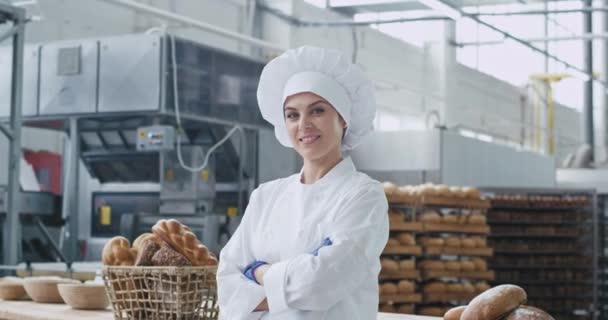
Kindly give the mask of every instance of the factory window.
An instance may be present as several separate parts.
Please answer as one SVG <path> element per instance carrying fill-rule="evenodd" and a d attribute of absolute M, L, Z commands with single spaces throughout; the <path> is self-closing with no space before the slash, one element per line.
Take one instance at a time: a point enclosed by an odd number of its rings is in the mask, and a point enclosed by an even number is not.
<path fill-rule="evenodd" d="M 457 42 L 462 43 L 480 43 L 480 45 L 468 45 L 457 49 L 457 61 L 464 65 L 488 74 L 517 86 L 522 86 L 528 84 L 530 74 L 545 73 L 545 55 L 535 51 L 516 41 L 507 39 L 501 34 L 469 19 L 462 19 L 457 22 L 456 34 Z M 562 13 L 549 15 L 547 35 L 545 35 L 545 24 L 544 15 L 498 16 L 485 16 L 481 19 L 519 38 L 529 40 L 534 47 L 545 49 L 542 39 L 548 37 L 562 37 L 580 33 L 582 29 L 582 13 Z M 582 80 L 575 78 L 567 78 L 558 83 L 554 84 L 554 99 L 560 103 L 570 107 L 579 108 L 583 99 Z M 553 55 L 577 67 L 583 67 L 583 42 L 579 40 L 549 41 L 547 50 Z M 468 13 L 483 12 L 495 12 L 519 10 L 543 10 L 545 5 L 541 4 L 522 4 L 501 5 L 464 8 Z M 566 68 L 563 64 L 548 58 L 548 73 L 574 73 Z M 581 2 L 564 1 L 557 3 L 549 3 L 549 9 L 573 9 L 581 7 Z"/>
<path fill-rule="evenodd" d="M 407 22 L 376 24 L 372 24 L 370 27 L 408 43 L 419 47 L 423 47 L 425 42 L 438 41 L 441 39 L 442 32 L 442 25 L 440 21 L 418 21 L 414 22 Z M 405 18 L 422 17 L 426 15 L 434 15 L 429 11 L 412 10 L 410 11 L 389 12 L 375 13 L 365 13 L 355 14 L 353 18 L 356 21 L 388 20 Z"/>

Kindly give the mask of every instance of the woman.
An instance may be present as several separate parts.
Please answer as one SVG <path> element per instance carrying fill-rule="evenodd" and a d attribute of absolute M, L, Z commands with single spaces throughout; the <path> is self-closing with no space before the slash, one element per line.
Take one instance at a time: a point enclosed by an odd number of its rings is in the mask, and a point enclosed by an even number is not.
<path fill-rule="evenodd" d="M 378 304 L 378 274 L 380 270 L 379 257 L 388 239 L 388 204 L 381 184 L 356 170 L 350 158 L 342 154 L 360 144 L 360 139 L 371 131 L 375 110 L 373 86 L 361 70 L 338 51 L 311 47 L 302 47 L 286 52 L 269 63 L 262 72 L 258 89 L 258 100 L 262 116 L 274 126 L 276 138 L 285 146 L 294 148 L 304 161 L 301 173 L 260 185 L 251 195 L 249 204 L 239 227 L 221 252 L 217 276 L 220 319 L 238 320 L 242 319 L 335 320 L 376 319 Z"/>

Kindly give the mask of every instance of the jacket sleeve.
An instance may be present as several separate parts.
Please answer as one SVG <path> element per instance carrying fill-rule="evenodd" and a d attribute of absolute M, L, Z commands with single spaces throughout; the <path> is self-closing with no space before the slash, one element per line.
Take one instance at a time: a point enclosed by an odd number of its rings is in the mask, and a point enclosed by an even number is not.
<path fill-rule="evenodd" d="M 255 259 L 248 239 L 251 235 L 252 225 L 260 207 L 259 192 L 257 188 L 252 194 L 242 220 L 235 232 L 221 251 L 220 256 L 217 274 L 218 300 L 220 311 L 220 319 L 241 320 L 250 320 L 259 319 L 266 312 L 252 312 L 255 308 L 265 297 L 265 293 L 263 287 L 252 281 L 246 278 L 243 274 L 245 267 Z"/>
<path fill-rule="evenodd" d="M 328 235 L 332 241 L 333 245 L 321 248 L 316 257 L 311 254 L 301 254 L 291 259 L 274 264 L 269 268 L 264 277 L 264 287 L 271 314 L 278 313 L 290 308 L 309 311 L 318 310 L 327 310 L 350 294 L 368 277 L 377 277 L 380 270 L 379 258 L 388 240 L 389 231 L 387 210 L 388 204 L 383 190 L 378 182 L 367 184 L 345 199 Z"/>

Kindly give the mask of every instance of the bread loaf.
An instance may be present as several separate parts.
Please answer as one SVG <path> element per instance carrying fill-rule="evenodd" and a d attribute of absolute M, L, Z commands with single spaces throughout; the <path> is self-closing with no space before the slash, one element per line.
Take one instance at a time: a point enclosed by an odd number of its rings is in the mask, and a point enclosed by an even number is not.
<path fill-rule="evenodd" d="M 420 243 L 424 246 L 443 246 L 445 245 L 445 241 L 443 238 L 433 237 L 421 237 L 420 239 Z"/>
<path fill-rule="evenodd" d="M 487 263 L 486 261 L 480 258 L 472 258 L 471 261 L 474 265 L 475 266 L 475 270 L 480 271 L 487 271 L 488 268 Z"/>
<path fill-rule="evenodd" d="M 464 282 L 463 285 L 463 292 L 470 294 L 472 294 L 476 292 L 475 288 L 472 284 L 468 282 Z"/>
<path fill-rule="evenodd" d="M 174 266 L 179 267 L 188 266 L 192 266 L 192 262 L 184 256 L 167 245 L 163 245 L 159 250 L 155 252 L 151 259 L 152 264 L 155 266 Z"/>
<path fill-rule="evenodd" d="M 447 287 L 446 283 L 440 282 L 436 281 L 438 282 L 433 282 L 425 284 L 423 287 L 423 292 L 426 293 L 443 293 L 447 292 Z"/>
<path fill-rule="evenodd" d="M 395 194 L 398 196 L 407 196 L 407 197 L 415 195 L 414 194 L 414 190 L 412 186 L 406 185 L 407 186 L 402 186 L 398 188 Z"/>
<path fill-rule="evenodd" d="M 137 250 L 139 251 L 145 241 L 152 241 L 160 245 L 162 244 L 162 242 L 158 237 L 151 233 L 143 233 L 134 240 L 132 244 L 132 248 Z"/>
<path fill-rule="evenodd" d="M 479 236 L 475 236 L 477 237 L 472 237 L 475 242 L 477 248 L 483 248 L 487 247 L 487 242 L 486 238 Z"/>
<path fill-rule="evenodd" d="M 152 258 L 158 250 L 162 247 L 152 239 L 149 239 L 137 244 L 142 248 L 139 249 L 137 257 L 135 261 L 135 266 L 150 266 L 154 265 L 152 259 Z"/>
<path fill-rule="evenodd" d="M 402 233 L 397 237 L 401 245 L 408 246 L 412 246 L 416 244 L 415 238 L 412 234 L 406 233 Z"/>
<path fill-rule="evenodd" d="M 469 224 L 478 225 L 485 225 L 487 220 L 485 216 L 480 214 L 473 214 L 469 216 L 468 221 Z"/>
<path fill-rule="evenodd" d="M 445 238 L 445 245 L 448 247 L 460 247 L 461 245 L 461 239 L 457 237 L 449 237 Z"/>
<path fill-rule="evenodd" d="M 460 262 L 461 266 L 461 270 L 466 272 L 475 271 L 475 264 L 471 261 L 466 261 L 466 260 Z"/>
<path fill-rule="evenodd" d="M 527 297 L 525 291 L 520 287 L 513 285 L 501 285 L 488 290 L 474 298 L 469 304 L 461 316 L 460 320 L 478 320 L 499 319 L 507 315 L 517 308 L 526 301 Z"/>
<path fill-rule="evenodd" d="M 400 280 L 398 284 L 398 289 L 399 293 L 406 294 L 413 293 L 415 290 L 415 284 L 413 281 L 405 280 Z"/>
<path fill-rule="evenodd" d="M 474 248 L 476 247 L 476 243 L 474 239 L 468 238 L 462 238 L 461 241 L 461 246 L 464 248 Z"/>
<path fill-rule="evenodd" d="M 528 306 L 524 306 L 522 305 L 509 314 L 504 320 L 556 320 L 546 312 L 540 309 L 534 307 Z"/>
<path fill-rule="evenodd" d="M 432 211 L 425 211 L 427 212 L 423 212 L 420 216 L 420 221 L 428 223 L 440 223 L 441 217 L 438 212 Z"/>
<path fill-rule="evenodd" d="M 384 258 L 381 260 L 381 265 L 382 271 L 389 272 L 394 272 L 398 271 L 399 267 L 398 263 L 392 259 Z"/>
<path fill-rule="evenodd" d="M 388 196 L 392 195 L 396 192 L 398 187 L 394 184 L 391 182 L 384 182 L 383 185 L 385 194 Z"/>
<path fill-rule="evenodd" d="M 486 291 L 490 289 L 491 287 L 487 282 L 483 281 L 484 282 L 479 282 L 474 285 L 476 292 L 481 293 Z"/>
<path fill-rule="evenodd" d="M 398 240 L 394 238 L 389 238 L 386 245 L 387 247 L 396 246 L 400 246 L 400 244 L 399 240 Z"/>
<path fill-rule="evenodd" d="M 383 294 L 397 294 L 398 292 L 398 287 L 395 283 L 389 282 L 388 282 L 381 285 L 381 290 Z"/>
<path fill-rule="evenodd" d="M 217 260 L 208 250 L 206 246 L 201 243 L 188 227 L 183 225 L 178 221 L 174 219 L 164 220 L 166 219 L 160 219 L 152 228 L 153 233 L 169 245 L 173 249 L 188 259 L 193 266 L 200 266 L 217 265 Z"/>
<path fill-rule="evenodd" d="M 462 190 L 463 194 L 464 192 L 466 198 L 476 199 L 480 199 L 481 198 L 481 194 L 479 190 L 477 188 L 469 187 L 466 187 L 462 188 Z"/>
<path fill-rule="evenodd" d="M 137 251 L 130 248 L 129 240 L 121 236 L 116 236 L 107 241 L 102 251 L 102 262 L 104 265 L 117 266 L 133 266 L 137 255 Z"/>
<path fill-rule="evenodd" d="M 415 262 L 413 259 L 409 259 L 407 260 L 403 260 L 399 261 L 399 269 L 402 270 L 414 270 L 415 268 Z"/>
<path fill-rule="evenodd" d="M 462 284 L 458 283 L 448 283 L 446 286 L 446 288 L 447 292 L 454 293 L 462 293 L 464 290 L 464 288 Z"/>
<path fill-rule="evenodd" d="M 461 271 L 461 265 L 460 261 L 446 261 L 444 262 L 445 266 L 446 271 L 447 270 L 456 272 Z"/>
<path fill-rule="evenodd" d="M 460 318 L 466 307 L 467 306 L 459 306 L 448 310 L 443 316 L 443 319 L 446 320 L 460 320 Z"/>
<path fill-rule="evenodd" d="M 454 224 L 458 223 L 459 219 L 459 217 L 458 216 L 449 214 L 450 215 L 443 215 L 441 218 L 441 223 Z"/>
<path fill-rule="evenodd" d="M 420 262 L 419 261 L 419 265 L 422 269 L 427 270 L 431 270 L 440 271 L 445 270 L 446 267 L 443 261 L 435 260 L 425 260 Z"/>

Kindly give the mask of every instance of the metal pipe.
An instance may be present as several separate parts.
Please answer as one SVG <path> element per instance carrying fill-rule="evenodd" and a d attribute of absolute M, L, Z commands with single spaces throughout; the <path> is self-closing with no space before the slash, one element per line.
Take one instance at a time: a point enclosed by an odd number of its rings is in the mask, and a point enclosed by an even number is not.
<path fill-rule="evenodd" d="M 79 194 L 79 172 L 80 140 L 78 117 L 70 117 L 69 121 L 70 139 L 70 151 L 71 177 L 71 181 L 69 187 L 69 193 L 63 195 L 67 196 L 69 201 L 68 225 L 69 235 L 68 243 L 69 257 L 70 261 L 75 261 L 79 260 L 78 231 L 79 210 L 78 206 Z"/>
<path fill-rule="evenodd" d="M 21 130 L 23 67 L 24 43 L 26 17 L 24 9 L 17 8 L 13 8 L 13 21 L 17 29 L 13 36 L 12 44 L 13 64 L 11 83 L 10 131 L 13 135 L 9 140 L 8 171 L 8 182 L 6 216 L 3 227 L 3 263 L 12 265 L 17 264 L 21 247 L 21 231 L 19 222 L 20 202 L 20 181 L 19 176 L 20 172 L 21 150 Z"/>
<path fill-rule="evenodd" d="M 365 26 L 376 24 L 383 24 L 398 23 L 422 21 L 427 21 L 450 20 L 450 18 L 445 16 L 430 16 L 422 17 L 404 18 L 386 19 L 380 20 L 358 21 L 347 20 L 343 21 L 308 21 L 297 18 L 287 14 L 281 11 L 266 5 L 258 3 L 259 8 L 287 22 L 292 25 L 299 27 L 342 27 Z"/>
<path fill-rule="evenodd" d="M 575 9 L 564 9 L 542 10 L 518 10 L 498 12 L 484 12 L 465 14 L 467 16 L 501 16 L 524 15 L 536 15 L 557 14 L 578 13 L 597 12 L 595 11 L 604 12 L 608 12 L 608 7 L 592 7 L 586 6 L 586 7 Z"/>
<path fill-rule="evenodd" d="M 522 38 L 520 39 L 531 43 L 538 42 L 554 42 L 561 41 L 584 40 L 604 40 L 608 39 L 608 32 L 606 33 L 593 33 L 577 35 L 567 36 L 546 37 L 532 38 Z M 504 43 L 504 37 L 502 40 L 490 41 L 468 42 L 457 42 L 451 43 L 454 45 L 459 47 L 470 46 L 491 45 L 495 45 Z"/>
<path fill-rule="evenodd" d="M 594 140 L 594 128 L 593 105 L 593 80 L 590 79 L 584 83 L 584 100 L 583 113 L 583 142 L 589 145 L 591 149 L 591 160 L 594 160 L 595 147 Z M 592 47 L 593 43 L 590 39 L 585 40 L 583 45 L 584 65 L 584 72 L 590 75 L 593 71 L 593 56 Z M 583 33 L 590 34 L 593 30 L 593 25 L 592 12 L 588 11 L 583 14 Z M 593 4 L 592 0 L 583 0 L 586 7 L 591 7 Z"/>
<path fill-rule="evenodd" d="M 210 32 L 252 45 L 273 50 L 282 52 L 287 49 L 269 42 L 225 29 L 188 17 L 169 12 L 155 7 L 143 4 L 130 0 L 99 0 L 106 2 L 128 8 L 140 12 L 148 14 L 167 20 L 173 21 L 206 31 Z"/>

